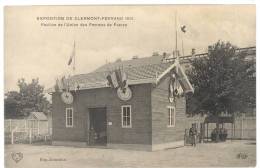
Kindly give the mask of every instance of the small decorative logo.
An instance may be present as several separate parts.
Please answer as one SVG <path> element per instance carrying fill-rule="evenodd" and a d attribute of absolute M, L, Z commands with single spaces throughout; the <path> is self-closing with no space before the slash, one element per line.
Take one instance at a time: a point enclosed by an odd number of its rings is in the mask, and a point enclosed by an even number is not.
<path fill-rule="evenodd" d="M 13 160 L 17 163 L 21 160 L 23 159 L 23 153 L 19 152 L 13 152 L 11 155 Z"/>

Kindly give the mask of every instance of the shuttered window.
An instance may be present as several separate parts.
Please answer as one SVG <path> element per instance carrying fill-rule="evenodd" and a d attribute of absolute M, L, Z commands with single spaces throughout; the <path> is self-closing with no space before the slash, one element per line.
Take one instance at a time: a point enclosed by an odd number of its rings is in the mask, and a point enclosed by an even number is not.
<path fill-rule="evenodd" d="M 175 107 L 171 106 L 168 106 L 167 109 L 168 123 L 168 127 L 174 127 L 175 125 Z"/>
<path fill-rule="evenodd" d="M 73 108 L 66 108 L 66 127 L 73 127 Z"/>
<path fill-rule="evenodd" d="M 121 107 L 121 112 L 122 124 L 122 128 L 130 128 L 132 127 L 131 120 L 131 106 L 129 105 L 125 105 Z"/>

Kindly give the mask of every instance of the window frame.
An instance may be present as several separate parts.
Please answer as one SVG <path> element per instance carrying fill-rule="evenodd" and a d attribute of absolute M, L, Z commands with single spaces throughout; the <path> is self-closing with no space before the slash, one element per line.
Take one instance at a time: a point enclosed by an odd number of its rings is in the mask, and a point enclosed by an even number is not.
<path fill-rule="evenodd" d="M 131 106 L 132 105 L 122 105 L 121 108 L 121 124 L 122 128 L 132 128 L 132 111 L 131 108 L 132 109 Z M 124 113 L 123 109 L 125 108 L 129 108 L 130 110 L 128 111 L 130 112 L 129 116 L 130 120 L 129 125 L 124 125 L 124 121 L 123 123 L 124 118 L 123 111 Z"/>
<path fill-rule="evenodd" d="M 175 127 L 176 123 L 176 108 L 173 106 L 167 106 L 167 127 L 170 128 Z M 169 110 L 170 112 L 170 117 L 169 114 Z M 168 119 L 172 118 L 171 119 L 171 120 Z M 170 124 L 169 122 L 170 120 Z"/>
<path fill-rule="evenodd" d="M 65 110 L 66 114 L 66 119 L 65 117 L 66 121 L 66 128 L 72 128 L 73 126 L 73 117 L 74 119 L 73 113 L 73 109 L 71 106 L 70 108 L 66 108 Z M 68 125 L 68 118 L 70 118 L 72 119 L 72 121 L 71 125 Z M 71 117 L 68 116 L 68 113 L 70 109 L 72 114 L 71 113 Z"/>

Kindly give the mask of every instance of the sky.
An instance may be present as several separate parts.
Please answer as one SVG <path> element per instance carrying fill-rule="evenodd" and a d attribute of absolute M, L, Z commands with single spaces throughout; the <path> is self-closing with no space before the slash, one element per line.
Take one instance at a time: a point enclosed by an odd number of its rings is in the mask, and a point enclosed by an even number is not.
<path fill-rule="evenodd" d="M 171 53 L 175 47 L 175 27 L 177 27 L 178 33 L 178 49 L 181 49 L 181 45 L 183 40 L 184 55 L 190 55 L 192 47 L 196 49 L 196 53 L 207 52 L 207 46 L 213 44 L 219 40 L 228 41 L 239 47 L 247 47 L 256 45 L 256 10 L 254 5 L 180 5 L 122 6 L 108 6 L 19 6 L 5 7 L 4 12 L 4 91 L 18 90 L 17 83 L 18 79 L 24 77 L 28 83 L 31 79 L 38 77 L 41 84 L 48 88 L 54 85 L 56 78 L 64 74 L 72 73 L 72 67 L 67 65 L 70 56 L 73 50 L 73 44 L 75 40 L 75 56 L 76 60 L 75 65 L 76 69 L 75 74 L 89 73 L 107 62 L 113 62 L 120 57 L 123 60 L 131 59 L 133 56 L 144 57 L 151 56 L 153 52 L 166 52 Z M 115 21 L 93 20 L 37 20 L 37 17 L 99 17 L 129 17 L 133 20 L 119 20 Z M 60 27 L 56 26 L 44 26 L 40 23 L 49 24 L 61 24 L 72 23 L 76 24 L 85 23 L 88 27 L 64 26 Z M 111 27 L 103 26 L 89 26 L 90 23 L 95 24 L 103 24 L 112 23 Z M 178 28 L 182 25 L 186 26 L 186 33 L 182 33 Z M 127 24 L 127 26 L 114 26 L 114 23 L 121 24 Z M 175 26 L 175 15 L 177 19 L 177 26 Z"/>

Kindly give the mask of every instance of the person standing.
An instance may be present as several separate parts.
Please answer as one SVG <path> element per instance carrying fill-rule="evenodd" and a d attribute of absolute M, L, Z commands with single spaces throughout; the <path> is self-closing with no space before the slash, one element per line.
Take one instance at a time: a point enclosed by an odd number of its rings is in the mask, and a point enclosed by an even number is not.
<path fill-rule="evenodd" d="M 197 130 L 195 125 L 193 124 L 191 128 L 190 129 L 189 133 L 191 137 L 191 142 L 192 146 L 196 147 L 194 146 L 196 146 L 197 134 Z"/>

